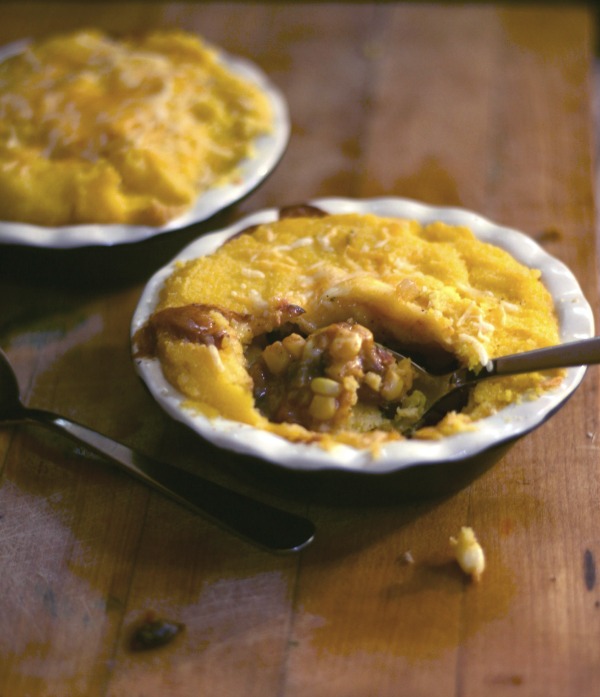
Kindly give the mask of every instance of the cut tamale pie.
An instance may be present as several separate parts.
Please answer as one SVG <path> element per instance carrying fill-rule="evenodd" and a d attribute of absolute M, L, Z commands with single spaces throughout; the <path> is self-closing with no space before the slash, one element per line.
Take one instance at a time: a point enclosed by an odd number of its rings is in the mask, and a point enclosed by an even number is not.
<path fill-rule="evenodd" d="M 307 444 L 326 453 L 345 447 L 379 459 L 389 446 L 414 448 L 416 442 L 433 444 L 478 431 L 481 424 L 513 408 L 525 407 L 565 387 L 565 372 L 554 371 L 491 379 L 474 387 L 463 410 L 448 413 L 437 425 L 417 430 L 409 442 L 403 434 L 419 419 L 424 407 L 423 395 L 414 386 L 410 359 L 397 359 L 388 347 L 436 368 L 457 366 L 482 367 L 493 357 L 561 343 L 561 316 L 539 269 L 520 262 L 507 250 L 478 237 L 462 220 L 446 220 L 433 209 L 397 199 L 356 202 L 346 199 L 324 200 L 252 216 L 218 239 L 202 241 L 208 251 L 186 253 L 158 275 L 141 302 L 133 324 L 133 350 L 138 365 L 153 363 L 179 397 L 178 408 L 203 420 L 242 424 L 294 444 Z"/>

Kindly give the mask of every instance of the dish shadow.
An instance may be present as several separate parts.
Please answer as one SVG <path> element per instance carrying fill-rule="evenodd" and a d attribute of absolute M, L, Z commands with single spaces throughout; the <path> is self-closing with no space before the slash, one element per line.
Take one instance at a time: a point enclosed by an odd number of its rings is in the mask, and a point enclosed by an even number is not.
<path fill-rule="evenodd" d="M 131 286 L 146 282 L 150 276 L 169 262 L 184 247 L 197 238 L 231 223 L 234 213 L 233 206 L 206 220 L 179 230 L 169 231 L 140 242 L 107 246 L 95 246 L 63 249 L 13 245 L 0 246 L 0 277 L 3 281 L 29 285 L 73 289 L 93 289 L 98 290 Z"/>
<path fill-rule="evenodd" d="M 173 424 L 178 433 L 174 435 L 187 455 L 183 460 L 190 461 L 190 453 L 195 453 L 203 470 L 206 466 L 227 475 L 252 489 L 268 493 L 278 498 L 334 506 L 369 506 L 418 503 L 443 499 L 458 493 L 504 457 L 517 439 L 505 442 L 471 457 L 452 462 L 443 462 L 406 468 L 389 473 L 359 472 L 332 468 L 316 471 L 292 470 L 264 460 L 225 451 L 202 439 L 185 425 Z"/>

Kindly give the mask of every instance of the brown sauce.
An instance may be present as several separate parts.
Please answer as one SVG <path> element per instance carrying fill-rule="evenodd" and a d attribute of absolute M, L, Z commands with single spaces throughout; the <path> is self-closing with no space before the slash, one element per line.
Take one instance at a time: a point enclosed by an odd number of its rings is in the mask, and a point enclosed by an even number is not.
<path fill-rule="evenodd" d="M 248 320 L 248 317 L 210 305 L 200 304 L 191 304 L 184 306 L 167 308 L 154 313 L 143 327 L 138 330 L 134 336 L 135 357 L 152 357 L 156 355 L 156 342 L 159 334 L 166 333 L 174 339 L 187 341 L 193 343 L 208 345 L 214 345 L 220 349 L 226 333 L 221 327 L 217 327 L 211 314 L 215 311 L 226 317 L 240 321 Z"/>
<path fill-rule="evenodd" d="M 139 358 L 156 356 L 156 347 L 157 339 L 160 334 L 165 334 L 176 340 L 205 345 L 213 345 L 220 349 L 227 332 L 215 322 L 214 314 L 218 313 L 231 322 L 254 324 L 255 334 L 260 334 L 266 331 L 264 326 L 268 324 L 270 329 L 281 329 L 305 312 L 304 308 L 281 300 L 269 316 L 256 319 L 246 314 L 241 314 L 212 305 L 202 304 L 193 304 L 177 307 L 169 307 L 154 313 L 143 327 L 136 332 L 133 338 L 134 356 Z M 288 333 L 292 329 L 288 326 Z"/>

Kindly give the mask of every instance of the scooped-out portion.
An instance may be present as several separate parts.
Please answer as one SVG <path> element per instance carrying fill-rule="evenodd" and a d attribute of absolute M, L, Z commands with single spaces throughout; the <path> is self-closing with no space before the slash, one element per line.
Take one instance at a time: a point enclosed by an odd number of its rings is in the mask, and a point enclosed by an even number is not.
<path fill-rule="evenodd" d="M 362 325 L 345 322 L 339 322 L 317 330 L 306 338 L 295 332 L 266 345 L 257 356 L 248 351 L 249 371 L 252 378 L 255 403 L 260 412 L 274 423 L 295 423 L 317 433 L 351 430 L 362 433 L 397 426 L 398 430 L 420 415 L 419 407 L 423 404 L 422 394 L 411 392 L 413 374 L 409 358 L 399 361 L 389 352 L 374 343 L 372 333 Z"/>
<path fill-rule="evenodd" d="M 437 222 L 423 225 L 415 221 L 364 214 L 330 214 L 307 206 L 282 210 L 279 219 L 256 226 L 233 237 L 211 254 L 179 264 L 165 283 L 153 314 L 133 339 L 136 356 L 157 356 L 166 379 L 185 396 L 185 406 L 210 418 L 221 417 L 267 430 L 295 442 L 315 442 L 328 449 L 338 443 L 375 450 L 385 442 L 404 439 L 403 433 L 419 420 L 425 407 L 425 397 L 414 385 L 410 359 L 398 359 L 387 347 L 398 351 L 439 372 L 462 365 L 472 369 L 483 368 L 493 357 L 555 344 L 559 342 L 558 325 L 552 300 L 537 271 L 524 266 L 503 250 L 478 240 L 469 229 Z M 448 413 L 438 425 L 417 430 L 413 438 L 439 438 L 476 427 L 476 422 L 519 400 L 532 399 L 561 381 L 561 371 L 490 379 L 475 386 L 463 411 Z"/>

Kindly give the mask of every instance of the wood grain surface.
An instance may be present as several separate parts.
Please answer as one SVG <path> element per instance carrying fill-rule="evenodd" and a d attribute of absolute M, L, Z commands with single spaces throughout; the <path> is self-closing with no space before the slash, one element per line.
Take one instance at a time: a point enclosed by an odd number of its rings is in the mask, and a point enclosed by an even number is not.
<path fill-rule="evenodd" d="M 261 207 L 296 203 L 322 195 L 354 196 L 401 195 L 434 204 L 463 206 L 527 233 L 573 269 L 594 308 L 598 308 L 591 111 L 591 67 L 596 29 L 591 12 L 579 6 L 389 3 L 17 3 L 1 4 L 0 42 L 85 26 L 97 26 L 115 32 L 137 32 L 160 26 L 180 26 L 254 61 L 266 71 L 288 99 L 293 128 L 289 148 L 271 178 L 241 204 L 204 225 L 139 244 L 115 248 L 62 251 L 0 246 L 0 344 L 15 365 L 26 404 L 55 410 L 145 452 L 315 520 L 319 532 L 313 545 L 299 555 L 275 556 L 252 547 L 160 496 L 68 441 L 30 425 L 0 427 L 0 697 L 474 697 L 478 696 L 591 697 L 600 692 L 600 457 L 598 368 L 589 369 L 582 387 L 559 414 L 515 446 L 500 462 L 448 497 L 407 502 L 399 491 L 353 486 L 341 478 L 316 486 L 216 451 L 164 416 L 134 374 L 129 351 L 129 322 L 146 279 L 192 238 Z M 463 525 L 473 525 L 486 551 L 488 567 L 480 584 L 471 584 L 452 561 L 448 540 Z M 134 652 L 129 644 L 139 622 L 154 616 L 182 625 L 182 631 L 166 647 Z"/>

